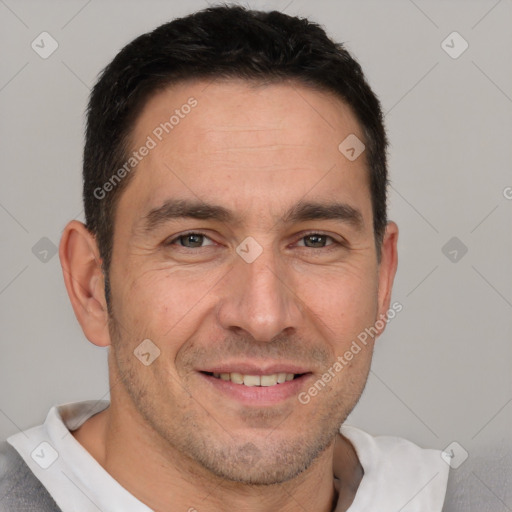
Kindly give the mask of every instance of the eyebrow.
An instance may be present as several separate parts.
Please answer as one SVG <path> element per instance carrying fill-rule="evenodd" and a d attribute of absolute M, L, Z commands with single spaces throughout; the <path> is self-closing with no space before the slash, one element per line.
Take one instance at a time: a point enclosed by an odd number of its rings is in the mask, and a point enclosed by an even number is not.
<path fill-rule="evenodd" d="M 225 223 L 240 224 L 241 219 L 228 209 L 222 206 L 200 201 L 180 199 L 168 199 L 162 205 L 151 210 L 141 220 L 143 233 L 148 234 L 171 220 L 189 218 L 201 220 L 210 220 Z M 333 220 L 349 224 L 358 231 L 362 231 L 364 226 L 363 216 L 359 210 L 345 203 L 335 202 L 325 203 L 300 201 L 286 212 L 284 216 L 279 220 L 277 224 L 287 224 L 315 220 Z"/>

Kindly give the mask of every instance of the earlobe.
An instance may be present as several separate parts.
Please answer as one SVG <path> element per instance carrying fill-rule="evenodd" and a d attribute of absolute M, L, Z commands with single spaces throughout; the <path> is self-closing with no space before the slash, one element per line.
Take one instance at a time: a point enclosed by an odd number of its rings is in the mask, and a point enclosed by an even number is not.
<path fill-rule="evenodd" d="M 381 320 L 385 318 L 390 307 L 391 296 L 394 279 L 396 273 L 398 262 L 397 244 L 398 240 L 398 227 L 395 222 L 390 221 L 387 225 L 382 244 L 381 251 L 381 260 L 379 264 L 378 291 L 378 313 L 377 318 Z M 385 325 L 379 334 L 383 332 Z"/>
<path fill-rule="evenodd" d="M 74 311 L 85 335 L 94 344 L 100 346 L 110 346 L 110 338 L 108 328 L 108 315 L 104 292 L 104 281 L 99 253 L 95 238 L 87 229 L 83 223 L 74 220 L 67 224 L 62 235 L 59 249 L 59 253 L 65 285 Z"/>

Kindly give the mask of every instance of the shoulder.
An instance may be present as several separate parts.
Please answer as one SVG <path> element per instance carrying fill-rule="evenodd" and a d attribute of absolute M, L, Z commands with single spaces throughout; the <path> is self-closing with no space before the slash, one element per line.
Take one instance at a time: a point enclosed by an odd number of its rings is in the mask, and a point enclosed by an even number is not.
<path fill-rule="evenodd" d="M 364 471 L 364 476 L 360 487 L 361 493 L 373 496 L 370 501 L 372 506 L 376 506 L 380 503 L 387 503 L 383 510 L 423 511 L 441 511 L 445 497 L 449 471 L 450 467 L 441 456 L 442 451 L 433 449 L 425 449 L 406 439 L 390 436 L 373 436 L 355 427 L 341 426 L 340 433 L 352 443 L 362 466 Z"/>
<path fill-rule="evenodd" d="M 512 449 L 507 442 L 493 446 L 482 447 L 470 451 L 468 458 L 456 469 L 452 470 L 449 477 L 447 495 L 444 512 L 464 512 L 468 510 L 477 510 L 481 512 L 493 512 L 497 510 L 512 510 Z"/>
<path fill-rule="evenodd" d="M 61 512 L 55 503 L 44 487 L 34 475 L 18 453 L 7 441 L 0 442 L 0 512 Z"/>
<path fill-rule="evenodd" d="M 24 479 L 26 471 L 30 471 L 22 459 L 11 445 L 5 441 L 0 443 L 0 496 L 3 498 L 2 503 L 8 498 L 17 492 Z"/>
<path fill-rule="evenodd" d="M 449 466 L 443 459 L 440 450 L 423 448 L 414 443 L 403 438 L 391 436 L 373 436 L 357 428 L 350 426 L 343 426 L 339 432 L 351 441 L 361 459 L 375 471 L 380 468 L 385 468 L 395 473 L 405 473 L 413 470 L 418 474 L 432 474 L 432 470 L 448 476 Z"/>

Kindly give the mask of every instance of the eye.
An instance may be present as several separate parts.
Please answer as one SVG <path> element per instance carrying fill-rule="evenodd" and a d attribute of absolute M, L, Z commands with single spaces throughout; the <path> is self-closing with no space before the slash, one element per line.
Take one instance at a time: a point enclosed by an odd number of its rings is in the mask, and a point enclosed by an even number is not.
<path fill-rule="evenodd" d="M 168 246 L 177 245 L 189 249 L 193 249 L 216 245 L 206 234 L 199 232 L 188 232 L 167 240 L 163 245 Z M 331 236 L 321 233 L 313 232 L 307 234 L 300 238 L 297 245 L 302 247 L 319 249 L 337 245 L 339 246 L 344 245 L 337 241 Z"/>
<path fill-rule="evenodd" d="M 173 245 L 177 243 L 182 247 L 189 248 L 199 248 L 204 247 L 203 242 L 210 241 L 205 245 L 214 245 L 214 242 L 208 237 L 205 234 L 197 232 L 189 232 L 178 236 L 172 239 L 165 243 L 165 245 Z"/>
<path fill-rule="evenodd" d="M 318 233 L 309 233 L 301 238 L 300 240 L 305 242 L 303 246 L 310 248 L 321 248 L 335 244 L 340 244 L 332 237 L 324 234 Z M 331 243 L 326 243 L 330 240 Z"/>

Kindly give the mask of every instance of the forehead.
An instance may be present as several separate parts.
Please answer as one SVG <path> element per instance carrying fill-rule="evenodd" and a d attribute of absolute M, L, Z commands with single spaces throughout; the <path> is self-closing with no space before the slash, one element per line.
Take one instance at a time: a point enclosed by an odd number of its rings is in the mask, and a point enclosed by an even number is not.
<path fill-rule="evenodd" d="M 132 137 L 132 146 L 136 150 L 144 145 L 152 148 L 136 166 L 135 175 L 121 198 L 120 203 L 129 204 L 132 212 L 141 212 L 157 206 L 170 197 L 223 201 L 232 209 L 254 207 L 255 211 L 270 210 L 278 214 L 279 208 L 300 200 L 306 195 L 329 196 L 332 200 L 356 198 L 369 200 L 369 192 L 365 153 L 355 161 L 349 161 L 337 147 L 350 135 L 363 139 L 362 130 L 350 108 L 333 94 L 317 91 L 295 83 L 260 85 L 240 80 L 184 82 L 161 91 L 150 98 L 136 121 Z"/>

